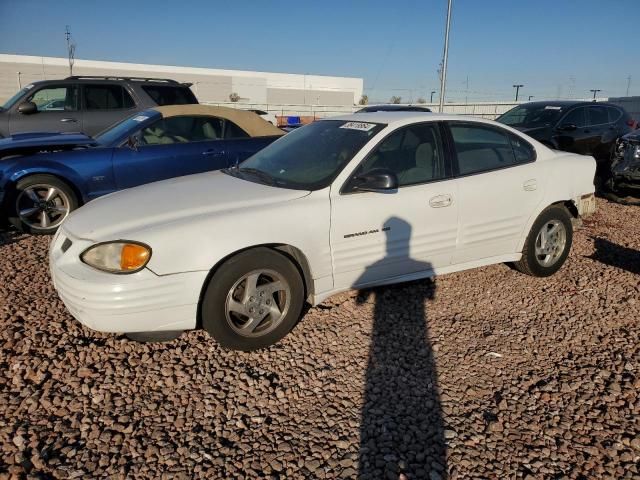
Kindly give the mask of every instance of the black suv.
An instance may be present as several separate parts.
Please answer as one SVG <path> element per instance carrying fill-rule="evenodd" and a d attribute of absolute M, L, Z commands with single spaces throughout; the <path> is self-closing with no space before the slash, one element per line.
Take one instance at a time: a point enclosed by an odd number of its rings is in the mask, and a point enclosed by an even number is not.
<path fill-rule="evenodd" d="M 623 108 L 609 103 L 578 101 L 551 101 L 547 102 L 532 102 L 520 105 L 508 111 L 495 120 L 515 128 L 554 149 L 594 156 L 599 165 L 599 170 L 610 161 L 618 138 L 632 131 L 635 122 Z"/>
<path fill-rule="evenodd" d="M 35 82 L 24 87 L 4 104 L 0 109 L 0 138 L 24 132 L 81 132 L 92 136 L 136 112 L 150 107 L 175 104 L 193 104 L 199 103 L 187 84 L 165 79 L 114 77 L 71 76 L 61 80 L 48 80 Z"/>

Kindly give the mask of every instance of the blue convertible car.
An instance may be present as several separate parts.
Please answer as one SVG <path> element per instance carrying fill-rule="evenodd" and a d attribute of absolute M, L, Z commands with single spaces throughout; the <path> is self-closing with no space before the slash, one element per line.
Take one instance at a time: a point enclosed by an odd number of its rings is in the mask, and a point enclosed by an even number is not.
<path fill-rule="evenodd" d="M 0 140 L 0 203 L 5 216 L 20 230 L 32 233 L 48 234 L 53 232 L 71 211 L 94 198 L 119 190 L 168 178 L 225 168 L 241 162 L 285 133 L 254 113 L 228 108 L 203 105 L 177 105 L 153 108 L 136 114 L 93 138 L 80 134 L 27 133 Z"/>

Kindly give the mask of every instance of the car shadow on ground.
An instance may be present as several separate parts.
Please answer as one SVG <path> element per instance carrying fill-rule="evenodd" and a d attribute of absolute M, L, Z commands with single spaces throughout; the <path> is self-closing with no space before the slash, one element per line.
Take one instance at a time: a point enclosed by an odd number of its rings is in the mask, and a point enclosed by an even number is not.
<path fill-rule="evenodd" d="M 357 299 L 362 304 L 375 295 L 374 320 L 366 373 L 366 384 L 360 426 L 359 479 L 403 478 L 400 474 L 406 474 L 406 478 L 446 478 L 446 446 L 436 367 L 429 335 L 426 303 L 435 297 L 435 283 L 429 280 L 360 291 Z M 387 238 L 387 251 L 384 259 L 368 267 L 360 278 L 366 280 L 375 269 L 386 266 L 390 262 L 401 262 L 405 271 L 423 271 L 432 269 L 430 263 L 410 259 L 409 244 L 411 225 L 398 218 L 391 218 L 385 223 Z M 398 242 L 399 237 L 407 240 Z"/>
<path fill-rule="evenodd" d="M 640 251 L 621 246 L 601 237 L 592 237 L 594 241 L 595 252 L 588 257 L 601 263 L 624 270 L 634 274 L 640 275 Z"/>
<path fill-rule="evenodd" d="M 0 247 L 14 243 L 19 241 L 27 235 L 21 232 L 20 232 L 14 228 L 7 226 L 3 224 L 0 224 Z"/>

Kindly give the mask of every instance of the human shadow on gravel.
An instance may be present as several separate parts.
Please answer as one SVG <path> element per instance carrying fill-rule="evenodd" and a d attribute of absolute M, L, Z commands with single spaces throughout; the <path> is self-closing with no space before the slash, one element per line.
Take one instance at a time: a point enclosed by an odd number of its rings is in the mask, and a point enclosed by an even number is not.
<path fill-rule="evenodd" d="M 594 241 L 595 252 L 589 257 L 606 265 L 612 266 L 629 272 L 635 274 L 640 275 L 640 251 L 621 246 L 610 241 L 604 238 L 596 237 L 592 237 Z"/>
<path fill-rule="evenodd" d="M 446 450 L 443 419 L 437 382 L 437 372 L 429 337 L 425 304 L 435 296 L 436 284 L 428 279 L 404 284 L 359 291 L 358 303 L 365 303 L 371 295 L 375 295 L 374 320 L 366 374 L 365 394 L 360 426 L 359 479 L 398 479 L 402 473 L 409 479 L 421 478 L 446 479 Z M 386 241 L 387 245 L 385 258 L 369 266 L 354 285 L 361 285 L 371 282 L 372 277 L 379 275 L 379 269 L 397 268 L 405 272 L 417 272 L 431 270 L 432 264 L 411 259 L 409 245 L 411 226 L 404 220 L 392 217 L 385 224 Z"/>

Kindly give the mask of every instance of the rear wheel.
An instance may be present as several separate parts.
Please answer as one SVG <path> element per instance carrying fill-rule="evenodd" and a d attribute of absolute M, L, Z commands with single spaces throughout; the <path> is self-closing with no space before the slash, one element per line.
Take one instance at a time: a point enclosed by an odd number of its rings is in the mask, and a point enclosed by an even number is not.
<path fill-rule="evenodd" d="M 78 201 L 75 194 L 68 184 L 53 176 L 47 175 L 31 175 L 18 181 L 15 190 L 9 199 L 7 204 L 9 221 L 18 229 L 25 232 L 35 234 L 52 234 L 69 214 L 78 207 Z"/>
<path fill-rule="evenodd" d="M 281 253 L 267 248 L 256 248 L 238 254 L 223 264 L 212 277 L 207 287 L 202 306 L 202 327 L 223 346 L 227 348 L 248 351 L 270 346 L 285 336 L 295 325 L 300 315 L 304 300 L 304 288 L 301 276 L 295 265 Z"/>
<path fill-rule="evenodd" d="M 555 205 L 548 208 L 541 213 L 534 223 L 523 248 L 521 260 L 514 264 L 517 269 L 523 273 L 534 276 L 543 277 L 552 275 L 562 267 L 570 251 L 572 240 L 573 230 L 570 215 L 564 207 Z"/>

